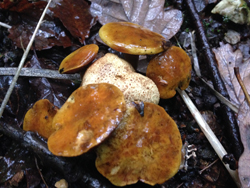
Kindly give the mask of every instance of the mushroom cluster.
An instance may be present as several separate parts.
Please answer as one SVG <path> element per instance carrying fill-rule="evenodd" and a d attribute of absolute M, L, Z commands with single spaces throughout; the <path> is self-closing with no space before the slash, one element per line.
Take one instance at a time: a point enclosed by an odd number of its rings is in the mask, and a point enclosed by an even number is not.
<path fill-rule="evenodd" d="M 88 151 L 92 148 L 96 148 L 97 153 L 96 166 L 99 172 L 117 186 L 124 186 L 141 181 L 151 185 L 160 184 L 174 176 L 180 167 L 182 142 L 177 125 L 164 109 L 158 105 L 160 98 L 168 98 L 174 96 L 176 87 L 184 89 L 188 86 L 191 74 L 191 61 L 186 52 L 177 47 L 166 48 L 165 38 L 136 24 L 122 22 L 103 25 L 99 32 L 100 38 L 110 47 L 123 53 L 135 55 L 148 54 L 157 54 L 150 62 L 145 76 L 136 72 L 130 63 L 114 54 L 108 53 L 87 67 L 97 55 L 99 47 L 93 44 L 82 47 L 65 58 L 59 68 L 59 73 L 72 73 L 86 69 L 82 79 L 82 84 L 68 99 L 60 109 L 54 106 L 47 100 L 40 100 L 26 113 L 23 128 L 28 131 L 36 131 L 43 136 L 48 139 L 48 148 L 54 155 L 72 157 L 80 155 Z"/>

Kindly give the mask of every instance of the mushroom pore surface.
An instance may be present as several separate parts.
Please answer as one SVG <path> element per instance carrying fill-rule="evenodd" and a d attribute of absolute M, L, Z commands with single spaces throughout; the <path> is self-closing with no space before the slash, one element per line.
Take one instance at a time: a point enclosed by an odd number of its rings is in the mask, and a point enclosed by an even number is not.
<path fill-rule="evenodd" d="M 135 72 L 132 66 L 126 61 L 120 58 L 116 55 L 109 53 L 108 52 L 105 56 L 99 59 L 90 66 L 85 73 L 82 82 L 82 87 L 88 84 L 97 83 L 108 83 L 113 84 L 119 88 L 123 92 L 125 99 L 126 103 L 133 101 L 137 101 L 150 102 L 158 104 L 160 96 L 158 89 L 154 82 L 150 79 L 140 74 Z"/>

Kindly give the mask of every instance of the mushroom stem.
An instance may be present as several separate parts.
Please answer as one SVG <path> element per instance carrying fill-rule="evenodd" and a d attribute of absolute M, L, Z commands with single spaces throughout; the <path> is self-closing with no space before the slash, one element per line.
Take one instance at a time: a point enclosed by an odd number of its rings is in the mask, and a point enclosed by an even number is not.
<path fill-rule="evenodd" d="M 200 128 L 212 146 L 222 162 L 234 181 L 236 183 L 237 187 L 241 187 L 241 186 L 237 172 L 230 169 L 229 165 L 227 165 L 222 161 L 223 157 L 228 153 L 226 151 L 218 139 L 209 126 L 200 113 L 193 103 L 189 97 L 186 93 L 186 92 L 177 88 L 178 93 L 179 93 L 183 100 L 186 104 L 191 113 L 198 124 Z"/>
<path fill-rule="evenodd" d="M 123 59 L 131 64 L 135 70 L 137 70 L 139 58 L 139 55 L 134 55 L 123 53 Z"/>

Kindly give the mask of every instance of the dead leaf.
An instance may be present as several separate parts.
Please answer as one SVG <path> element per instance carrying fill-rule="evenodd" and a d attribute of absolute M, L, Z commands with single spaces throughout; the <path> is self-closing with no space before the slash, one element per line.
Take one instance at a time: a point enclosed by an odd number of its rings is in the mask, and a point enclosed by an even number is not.
<path fill-rule="evenodd" d="M 96 18 L 92 17 L 89 11 L 89 6 L 87 2 L 83 0 L 77 0 L 79 1 L 71 0 L 61 0 L 59 1 L 58 1 L 55 7 L 50 9 L 54 12 L 54 16 L 59 18 L 65 27 L 69 30 L 72 35 L 72 36 L 77 37 L 82 44 L 84 43 L 85 39 L 85 38 L 89 37 L 90 30 L 92 26 L 96 23 Z"/>
<path fill-rule="evenodd" d="M 240 180 L 243 188 L 249 188 L 250 182 L 250 141 L 249 137 L 250 133 L 250 108 L 247 102 L 243 102 L 241 106 L 240 107 L 238 115 L 239 125 L 241 140 L 244 146 L 244 151 L 239 160 L 238 166 L 239 165 L 238 171 Z"/>
<path fill-rule="evenodd" d="M 239 174 L 239 177 L 244 188 L 249 187 L 250 183 L 250 141 L 249 137 L 250 133 L 250 108 L 248 104 L 245 100 L 244 94 L 240 86 L 234 73 L 234 67 L 239 67 L 241 77 L 247 89 L 248 93 L 250 93 L 250 58 L 246 59 L 243 59 L 243 53 L 238 49 L 234 52 L 231 45 L 221 43 L 220 47 L 216 49 L 213 49 L 218 63 L 218 67 L 223 80 L 227 88 L 231 101 L 239 106 L 239 110 L 237 119 L 239 123 L 238 122 L 242 142 L 244 147 L 244 151 L 239 160 L 239 166 L 238 170 Z"/>
<path fill-rule="evenodd" d="M 8 181 L 11 186 L 13 186 L 17 187 L 19 182 L 23 179 L 24 175 L 24 172 L 22 171 L 17 172 L 9 181 Z"/>
<path fill-rule="evenodd" d="M 99 22 L 103 25 L 110 22 L 114 22 L 123 21 L 135 23 L 143 26 L 153 31 L 161 34 L 167 39 L 169 39 L 177 33 L 180 28 L 182 24 L 183 20 L 182 12 L 176 9 L 172 9 L 164 10 L 164 6 L 165 0 L 142 0 L 138 1 L 134 0 L 112 1 L 106 0 L 91 0 L 90 12 L 94 16 L 98 16 Z"/>
<path fill-rule="evenodd" d="M 47 3 L 44 1 L 40 1 L 32 3 L 28 2 L 28 0 L 19 0 L 15 1 L 7 0 L 2 0 L 4 1 L 0 3 L 0 8 L 6 9 L 12 11 L 13 11 L 24 14 L 25 15 L 31 19 L 36 20 L 38 20 L 41 15 L 43 10 L 45 7 Z M 34 11 L 31 11 L 32 10 Z"/>
<path fill-rule="evenodd" d="M 204 10 L 207 6 L 208 5 L 212 3 L 216 3 L 218 1 L 216 0 L 194 0 L 194 3 L 197 11 L 200 12 Z"/>
<path fill-rule="evenodd" d="M 72 45 L 71 39 L 67 36 L 66 32 L 58 25 L 53 21 L 46 21 L 42 23 L 42 24 L 36 35 L 35 42 L 34 41 L 35 49 L 37 50 L 41 50 L 48 49 L 54 46 L 63 46 L 64 48 L 68 47 Z M 8 37 L 15 42 L 16 46 L 20 48 L 26 48 L 34 31 L 36 26 L 36 22 L 31 22 L 28 20 L 24 20 L 23 18 L 23 22 L 17 25 L 12 26 L 12 27 L 9 31 L 10 33 Z"/>
<path fill-rule="evenodd" d="M 243 81 L 249 93 L 250 93 L 250 59 L 243 59 L 243 55 L 241 51 L 238 49 L 234 52 L 232 46 L 228 44 L 220 43 L 220 47 L 216 49 L 214 47 L 213 51 L 215 54 L 218 63 L 218 67 L 220 72 L 220 74 L 225 84 L 230 97 L 230 99 L 234 104 L 238 106 L 244 101 L 245 97 L 243 92 L 234 73 L 234 67 L 239 67 L 240 74 Z"/>
<path fill-rule="evenodd" d="M 0 8 L 16 12 L 20 18 L 20 20 L 15 22 L 15 23 L 9 31 L 9 38 L 14 41 L 17 47 L 22 48 L 26 48 L 35 29 L 37 23 L 47 3 L 44 1 L 35 2 L 31 3 L 26 0 L 10 1 L 12 0 L 5 0 L 0 3 Z M 69 37 L 67 33 L 60 23 L 56 23 L 53 19 L 53 17 L 46 15 L 45 19 L 39 29 L 34 42 L 36 50 L 48 49 L 54 46 L 59 46 L 68 47 L 72 45 L 71 39 Z"/>
<path fill-rule="evenodd" d="M 56 106 L 61 107 L 70 95 L 77 87 L 75 83 L 69 80 L 60 80 L 44 78 L 29 78 L 29 82 L 31 87 L 35 92 L 37 96 L 37 99 L 47 99 Z M 29 64 L 30 67 L 35 68 L 41 68 L 58 69 L 58 68 L 54 63 L 54 67 L 53 68 L 53 64 L 50 60 L 44 59 L 38 59 L 34 56 L 33 56 Z"/>

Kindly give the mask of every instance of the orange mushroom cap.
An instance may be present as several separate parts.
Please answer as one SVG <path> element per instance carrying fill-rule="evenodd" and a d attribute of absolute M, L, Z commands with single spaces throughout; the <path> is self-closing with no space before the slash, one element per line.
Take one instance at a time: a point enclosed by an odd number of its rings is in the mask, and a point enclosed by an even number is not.
<path fill-rule="evenodd" d="M 161 35 L 136 24 L 128 22 L 111 22 L 102 26 L 99 31 L 99 35 L 103 42 L 113 49 L 118 51 L 124 53 L 135 55 L 157 54 L 163 51 L 166 43 L 166 39 Z"/>
<path fill-rule="evenodd" d="M 65 57 L 61 63 L 59 68 L 59 72 L 62 73 L 67 74 L 74 73 L 78 72 L 82 70 L 92 61 L 93 61 L 96 56 L 98 52 L 99 48 L 96 44 L 90 44 L 82 47 L 73 52 L 66 57 Z"/>
<path fill-rule="evenodd" d="M 174 121 L 165 111 L 162 107 L 152 103 L 144 103 L 144 114 L 143 118 L 131 103 L 127 107 L 127 111 L 126 115 L 120 124 L 107 140 L 97 147 L 97 152 L 96 167 L 99 172 L 117 186 L 123 186 L 136 183 L 137 181 L 141 181 L 151 185 L 160 184 L 164 182 L 175 175 L 180 167 L 181 159 L 182 140 L 177 126 Z"/>
<path fill-rule="evenodd" d="M 72 93 L 68 99 L 55 116 L 53 120 L 53 126 L 57 131 L 50 136 L 48 140 L 48 149 L 55 155 L 68 157 L 81 155 L 102 142 L 117 126 L 125 113 L 126 107 L 124 97 L 121 91 L 116 86 L 105 83 L 100 84 L 92 84 L 81 87 Z"/>
<path fill-rule="evenodd" d="M 174 46 L 173 46 L 164 52 L 155 56 L 149 63 L 148 68 L 147 66 L 146 76 L 147 76 L 153 80 L 157 86 L 160 93 L 160 98 L 167 99 L 172 97 L 176 94 L 176 90 L 174 90 L 178 87 L 183 90 L 187 88 L 189 84 L 191 77 L 191 73 L 192 67 L 190 58 L 184 50 L 178 47 Z"/>
<path fill-rule="evenodd" d="M 40 99 L 42 100 L 37 101 L 33 106 L 26 114 L 24 118 L 23 127 L 24 130 L 27 131 L 32 131 L 37 132 L 42 136 L 46 138 L 48 138 L 55 130 L 52 126 L 52 121 L 54 117 L 58 110 L 58 107 L 54 106 L 49 100 L 45 99 Z"/>

